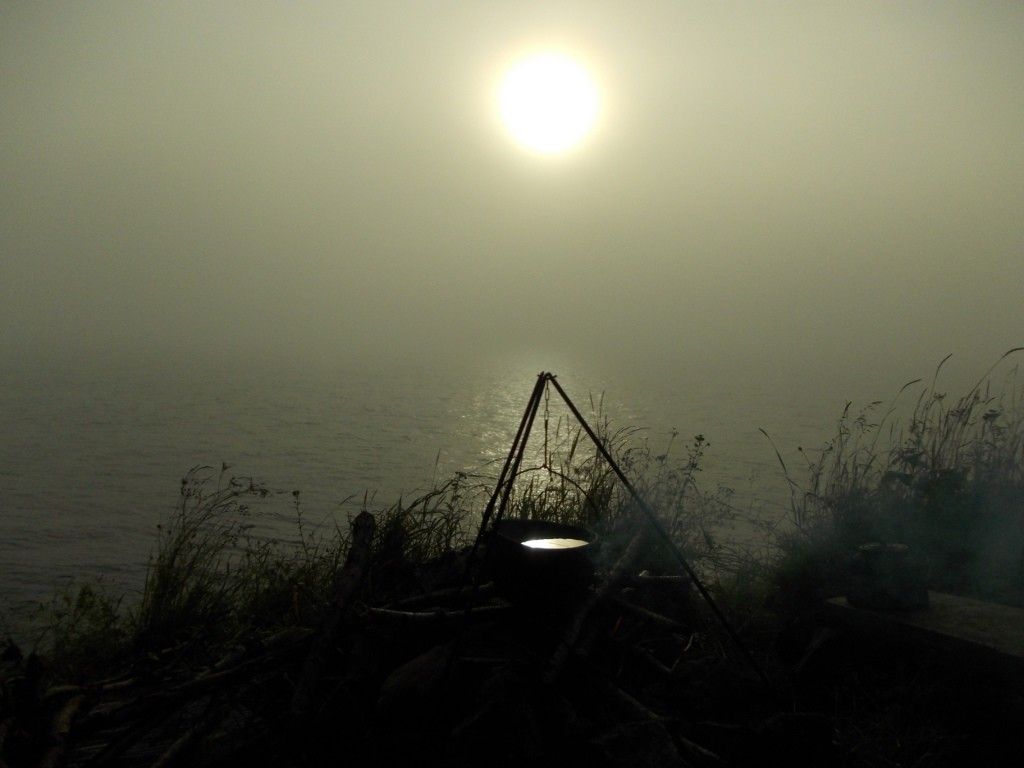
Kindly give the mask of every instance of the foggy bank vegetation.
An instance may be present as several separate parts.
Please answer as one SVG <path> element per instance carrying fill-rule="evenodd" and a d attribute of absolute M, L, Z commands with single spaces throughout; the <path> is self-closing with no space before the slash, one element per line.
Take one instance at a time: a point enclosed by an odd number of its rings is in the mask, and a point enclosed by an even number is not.
<path fill-rule="evenodd" d="M 668 729 L 677 763 L 662 755 L 638 764 L 745 765 L 768 743 L 794 765 L 829 754 L 848 765 L 945 765 L 969 752 L 983 764 L 1001 749 L 996 699 L 934 670 L 942 663 L 893 655 L 807 677 L 806 656 L 816 648 L 815 619 L 825 598 L 846 593 L 858 545 L 870 542 L 904 542 L 931 589 L 1024 607 L 1024 385 L 1011 359 L 1021 348 L 1011 350 L 964 394 L 944 391 L 940 364 L 931 377 L 907 383 L 894 400 L 841 411 L 833 438 L 818 451 L 799 449 L 800 467 L 764 434 L 791 489 L 788 520 L 739 506 L 729 489 L 704 489 L 699 471 L 709 443 L 703 435 L 653 446 L 640 429 L 614 426 L 590 399 L 599 433 L 705 582 L 759 663 L 779 687 L 786 711 L 812 714 L 795 725 L 771 725 L 771 708 L 718 623 L 682 578 L 673 600 L 652 599 L 640 606 L 685 642 L 666 657 L 662 651 L 667 635 L 647 638 L 621 614 L 610 633 L 626 626 L 641 639 L 624 650 L 606 637 L 588 635 L 587 648 L 617 649 L 616 701 L 653 728 Z M 374 509 L 370 499 L 347 499 L 348 519 L 306 520 L 299 491 L 278 495 L 251 478 L 231 477 L 227 468 L 194 467 L 182 481 L 176 512 L 160 525 L 140 599 L 132 603 L 99 584 L 77 584 L 46 607 L 29 657 L 10 642 L 4 656 L 3 721 L 0 755 L 11 766 L 26 757 L 90 764 L 172 764 L 212 733 L 235 735 L 210 762 L 242 765 L 262 748 L 290 763 L 349 752 L 373 758 L 398 754 L 380 740 L 424 739 L 428 715 L 413 724 L 382 704 L 396 668 L 440 640 L 439 626 L 460 624 L 466 558 L 495 479 L 490 469 L 457 473 L 419 496 Z M 613 572 L 643 524 L 634 503 L 578 426 L 544 402 L 507 515 L 582 525 L 598 533 L 597 574 Z M 680 579 L 676 565 L 653 541 L 645 541 L 640 561 L 643 579 Z M 261 535 L 260 509 L 275 498 L 291 511 L 293 534 L 280 539 Z M 558 714 L 581 733 L 611 728 L 564 691 L 571 712 Z M 343 721 L 359 723 L 364 731 L 322 741 L 309 735 L 320 726 Z M 588 737 L 599 765 L 625 765 L 615 754 L 624 745 Z M 652 694 L 651 672 L 684 684 L 686 692 Z M 505 713 L 505 724 L 524 739 L 548 744 L 547 735 L 535 733 Z M 473 764 L 471 739 L 445 756 L 452 765 Z M 702 724 L 714 720 L 741 729 L 727 737 Z M 177 728 L 161 734 L 155 721 L 173 711 Z M 333 626 L 329 649 L 315 651 L 327 625 Z M 89 746 L 75 753 L 71 722 Z M 645 659 L 646 672 L 631 671 L 636 659 Z M 310 664 L 323 679 L 310 684 Z M 466 722 L 451 732 L 465 740 Z M 502 608 L 482 599 L 482 611 Z M 685 717 L 655 713 L 683 709 Z"/>

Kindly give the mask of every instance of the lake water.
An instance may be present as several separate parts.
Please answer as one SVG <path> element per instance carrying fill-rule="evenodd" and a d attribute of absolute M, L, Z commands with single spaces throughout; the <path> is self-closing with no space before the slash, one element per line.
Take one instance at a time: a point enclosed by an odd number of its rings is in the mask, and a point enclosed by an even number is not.
<path fill-rule="evenodd" d="M 0 376 L 0 610 L 19 613 L 28 602 L 49 597 L 59 585 L 74 577 L 96 577 L 137 590 L 158 524 L 175 504 L 182 475 L 193 465 L 230 466 L 229 474 L 248 475 L 283 493 L 277 515 L 288 518 L 292 490 L 300 490 L 304 519 L 315 522 L 353 509 L 340 501 L 375 493 L 377 503 L 390 502 L 456 470 L 477 468 L 505 454 L 538 370 L 549 367 L 586 414 L 590 412 L 590 394 L 604 393 L 604 413 L 617 425 L 641 426 L 655 447 L 665 444 L 672 429 L 680 430 L 680 450 L 698 432 L 710 441 L 701 479 L 708 490 L 721 484 L 734 489 L 736 504 L 784 515 L 785 490 L 773 452 L 757 428 L 765 427 L 788 456 L 798 445 L 819 446 L 827 439 L 846 400 L 892 395 L 898 381 L 865 378 L 855 391 L 812 379 L 804 372 L 737 371 L 715 378 L 702 367 L 668 373 L 651 368 L 628 367 L 610 372 L 570 361 L 533 360 L 529 357 L 480 359 L 453 366 L 407 365 L 291 367 L 258 361 L 229 365 L 69 367 L 59 371 L 22 371 L 10 366 Z"/>

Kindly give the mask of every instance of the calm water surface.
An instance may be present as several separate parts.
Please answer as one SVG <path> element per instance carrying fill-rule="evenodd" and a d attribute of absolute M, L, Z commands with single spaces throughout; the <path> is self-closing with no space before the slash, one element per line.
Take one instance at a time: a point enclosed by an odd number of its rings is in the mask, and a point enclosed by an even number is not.
<path fill-rule="evenodd" d="M 227 474 L 250 475 L 281 494 L 268 519 L 286 535 L 293 531 L 292 490 L 299 490 L 304 520 L 318 522 L 353 509 L 341 500 L 375 494 L 380 504 L 423 489 L 457 469 L 476 469 L 505 454 L 537 372 L 545 367 L 555 370 L 570 395 L 589 413 L 591 393 L 604 395 L 604 412 L 618 425 L 640 426 L 654 446 L 664 445 L 672 429 L 680 430 L 679 449 L 698 432 L 711 441 L 702 478 L 706 489 L 722 484 L 735 490 L 735 503 L 784 513 L 785 491 L 772 450 L 757 430 L 763 425 L 789 453 L 798 445 L 821 446 L 847 398 L 876 395 L 866 381 L 859 393 L 808 384 L 802 375 L 785 382 L 752 373 L 714 380 L 699 369 L 668 375 L 633 368 L 611 372 L 557 361 L 494 360 L 453 368 L 405 365 L 310 370 L 260 364 L 220 367 L 70 369 L 47 373 L 7 369 L 0 378 L 0 610 L 17 613 L 30 601 L 45 598 L 70 577 L 97 577 L 136 590 L 159 523 L 174 506 L 182 476 L 193 465 L 230 466 Z"/>

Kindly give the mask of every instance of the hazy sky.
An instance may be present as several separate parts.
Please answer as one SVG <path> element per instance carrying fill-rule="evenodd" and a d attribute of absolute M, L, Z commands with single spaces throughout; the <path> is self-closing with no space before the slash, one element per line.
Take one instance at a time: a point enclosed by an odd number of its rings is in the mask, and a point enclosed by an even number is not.
<path fill-rule="evenodd" d="M 937 360 L 947 352 L 986 361 L 1024 338 L 1024 4 L 1017 2 L 564 3 L 406 2 L 2 3 L 0 8 L 0 359 L 16 366 L 31 358 L 219 352 L 303 358 L 459 354 L 469 358 L 488 349 L 627 350 L 632 359 L 746 359 L 796 365 Z M 604 110 L 597 131 L 575 152 L 547 159 L 525 153 L 501 130 L 492 93 L 504 68 L 522 50 L 539 46 L 566 50 L 583 60 L 600 84 Z"/>

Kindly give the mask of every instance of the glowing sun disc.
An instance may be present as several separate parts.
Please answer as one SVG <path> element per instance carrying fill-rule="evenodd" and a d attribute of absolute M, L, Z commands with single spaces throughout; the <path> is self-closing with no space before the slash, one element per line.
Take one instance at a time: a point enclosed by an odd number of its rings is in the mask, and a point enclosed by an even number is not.
<path fill-rule="evenodd" d="M 586 70 L 571 57 L 556 53 L 543 53 L 524 58 L 513 65 L 505 75 L 499 92 L 500 112 L 505 126 L 518 142 L 529 149 L 546 154 L 553 154 L 565 151 L 578 144 L 592 128 L 598 115 L 599 99 L 597 86 Z"/>

